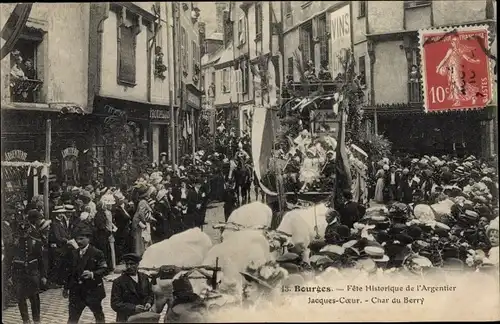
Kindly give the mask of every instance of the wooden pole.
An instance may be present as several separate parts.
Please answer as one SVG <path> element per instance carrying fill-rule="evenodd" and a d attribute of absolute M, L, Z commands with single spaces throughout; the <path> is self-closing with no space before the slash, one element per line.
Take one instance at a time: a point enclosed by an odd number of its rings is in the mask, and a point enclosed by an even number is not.
<path fill-rule="evenodd" d="M 191 130 L 192 146 L 192 150 L 193 158 L 192 156 L 193 162 L 193 166 L 196 162 L 195 155 L 196 151 L 195 138 L 195 117 L 194 110 L 192 107 L 191 112 L 191 126 L 190 124 Z"/>
<path fill-rule="evenodd" d="M 51 121 L 49 118 L 46 122 L 46 132 L 45 163 L 47 164 L 46 168 L 47 168 L 45 177 L 44 186 L 44 215 L 46 219 L 49 219 L 49 215 L 50 211 L 49 206 L 49 185 L 50 173 L 51 151 L 51 143 L 52 139 L 51 134 Z"/>
<path fill-rule="evenodd" d="M 169 94 L 170 108 L 170 116 L 171 138 L 170 142 L 171 148 L 171 154 L 170 158 L 172 165 L 172 167 L 175 163 L 175 156 L 176 152 L 175 143 L 175 118 L 173 102 L 173 98 L 174 94 L 172 90 L 171 89 Z"/>

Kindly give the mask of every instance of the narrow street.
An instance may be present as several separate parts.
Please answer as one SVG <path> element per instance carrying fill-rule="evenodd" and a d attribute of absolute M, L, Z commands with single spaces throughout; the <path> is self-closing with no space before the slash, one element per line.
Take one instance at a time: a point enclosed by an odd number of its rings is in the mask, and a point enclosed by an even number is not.
<path fill-rule="evenodd" d="M 41 293 L 41 320 L 43 324 L 61 324 L 67 322 L 68 312 L 68 300 L 63 298 L 61 289 L 53 289 Z M 212 228 L 213 224 L 224 220 L 223 215 L 223 208 L 222 203 L 213 203 L 208 207 L 206 220 L 208 224 L 204 229 L 211 238 L 214 243 L 219 242 L 219 233 Z M 23 324 L 17 306 L 13 306 L 3 311 L 2 318 L 2 323 L 7 324 Z M 114 322 L 116 313 L 110 308 L 110 298 L 112 283 L 105 280 L 106 297 L 102 303 L 107 322 Z M 94 318 L 92 313 L 89 309 L 85 309 L 79 323 L 94 323 Z"/>

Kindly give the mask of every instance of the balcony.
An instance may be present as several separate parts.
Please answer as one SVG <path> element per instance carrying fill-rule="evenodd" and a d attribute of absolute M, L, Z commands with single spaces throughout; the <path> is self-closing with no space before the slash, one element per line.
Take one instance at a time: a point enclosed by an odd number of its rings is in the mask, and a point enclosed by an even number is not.
<path fill-rule="evenodd" d="M 289 98 L 301 96 L 302 97 L 306 97 L 311 95 L 319 91 L 326 95 L 329 94 L 333 94 L 338 91 L 340 87 L 340 83 L 335 81 L 311 81 L 306 83 L 300 82 L 290 82 L 283 84 L 282 98 Z"/>
<path fill-rule="evenodd" d="M 11 78 L 10 85 L 10 93 L 12 102 L 21 102 L 34 103 L 39 102 L 39 95 L 40 89 L 44 81 L 32 79 L 22 78 L 15 79 Z"/>
<path fill-rule="evenodd" d="M 423 102 L 422 89 L 422 82 L 419 78 L 419 80 L 412 80 L 408 81 L 408 89 L 409 103 L 421 103 Z"/>

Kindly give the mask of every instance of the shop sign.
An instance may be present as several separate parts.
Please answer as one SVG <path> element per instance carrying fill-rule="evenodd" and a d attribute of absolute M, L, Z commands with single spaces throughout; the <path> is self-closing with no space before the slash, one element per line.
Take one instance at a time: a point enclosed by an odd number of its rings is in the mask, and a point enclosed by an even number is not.
<path fill-rule="evenodd" d="M 200 98 L 191 92 L 189 90 L 187 93 L 187 100 L 188 104 L 194 107 L 195 108 L 200 108 Z"/>
<path fill-rule="evenodd" d="M 69 158 L 67 157 L 72 157 L 77 158 L 79 153 L 79 150 L 77 148 L 73 147 L 68 147 L 62 151 L 62 155 L 64 159 Z"/>
<path fill-rule="evenodd" d="M 169 110 L 159 109 L 150 109 L 150 119 L 157 120 L 169 120 L 170 118 L 169 114 Z"/>
<path fill-rule="evenodd" d="M 25 162 L 27 158 L 27 153 L 21 150 L 13 150 L 6 153 L 5 154 L 5 160 L 8 161 L 12 161 Z"/>
<path fill-rule="evenodd" d="M 347 50 L 351 48 L 351 26 L 350 5 L 345 5 L 345 6 L 331 13 L 330 18 L 330 27 L 331 39 L 330 46 L 331 52 L 332 74 L 334 78 L 340 73 L 344 73 L 341 59 L 345 58 L 346 49 Z"/>

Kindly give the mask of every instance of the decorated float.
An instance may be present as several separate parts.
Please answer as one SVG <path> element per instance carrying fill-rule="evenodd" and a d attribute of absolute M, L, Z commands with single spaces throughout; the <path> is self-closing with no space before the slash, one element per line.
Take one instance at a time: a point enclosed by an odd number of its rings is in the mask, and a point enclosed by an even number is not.
<path fill-rule="evenodd" d="M 301 203 L 315 203 L 326 200 L 339 185 L 339 172 L 343 174 L 346 181 L 342 186 L 352 190 L 355 200 L 367 204 L 366 189 L 367 164 L 368 154 L 357 144 L 359 137 L 360 121 L 362 113 L 363 88 L 354 72 L 354 59 L 350 52 L 346 52 L 345 59 L 341 60 L 346 73 L 333 80 L 325 68 L 316 75 L 313 67 L 303 68 L 309 64 L 296 64 L 301 76 L 300 82 L 287 81 L 282 92 L 282 107 L 260 107 L 254 111 L 252 123 L 252 153 L 254 169 L 261 188 L 266 193 L 268 202 L 280 200 L 280 206 Z M 296 62 L 300 62 L 300 56 L 296 55 Z"/>

